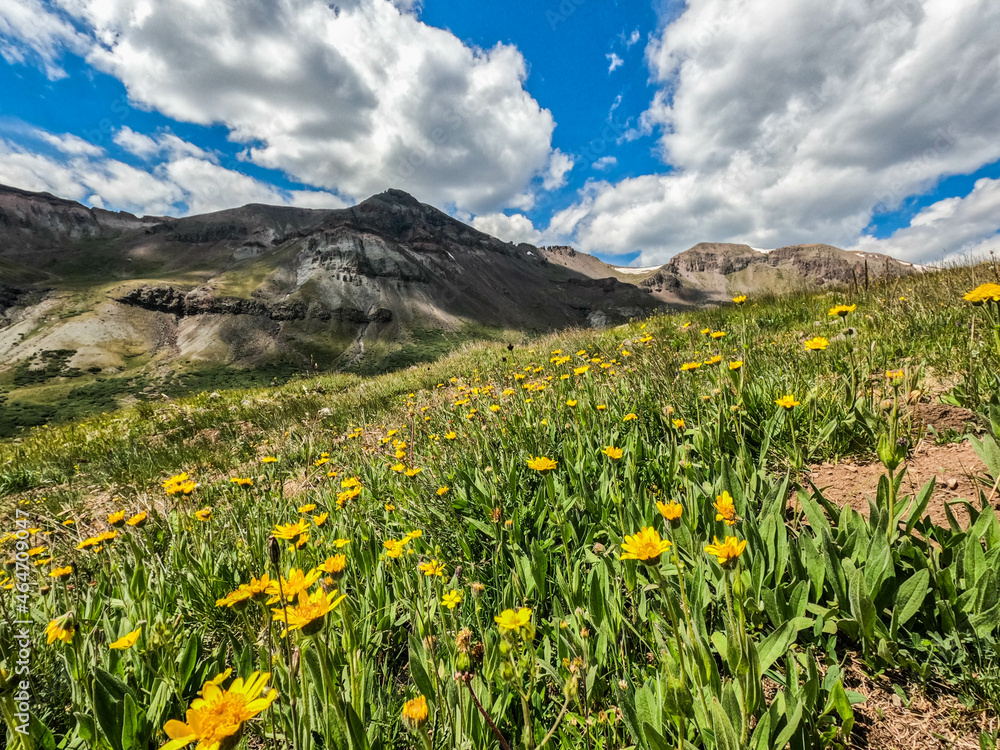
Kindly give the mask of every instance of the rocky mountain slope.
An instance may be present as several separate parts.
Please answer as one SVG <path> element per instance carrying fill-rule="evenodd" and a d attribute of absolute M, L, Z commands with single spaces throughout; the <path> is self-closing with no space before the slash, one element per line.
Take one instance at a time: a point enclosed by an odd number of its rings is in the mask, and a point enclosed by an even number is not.
<path fill-rule="evenodd" d="M 853 252 L 822 244 L 788 246 L 766 251 L 757 250 L 747 245 L 724 243 L 700 243 L 674 257 L 667 263 L 656 268 L 634 269 L 607 266 L 591 256 L 579 253 L 568 247 L 546 247 L 541 252 L 549 261 L 592 277 L 609 275 L 651 291 L 656 298 L 673 307 L 696 306 L 725 302 L 737 294 L 763 295 L 851 284 L 865 285 L 879 278 L 907 275 L 924 269 L 881 254 Z"/>
<path fill-rule="evenodd" d="M 343 367 L 366 357 L 384 356 L 409 343 L 441 335 L 470 336 L 488 329 L 539 331 L 578 325 L 604 325 L 651 314 L 665 305 L 653 293 L 613 278 L 596 278 L 550 262 L 536 247 L 506 243 L 480 232 L 398 190 L 390 190 L 345 210 L 315 210 L 254 205 L 189 218 L 143 217 L 94 209 L 48 195 L 0 187 L 0 354 L 8 364 L 44 359 L 43 352 L 73 352 L 65 365 L 72 370 L 124 370 L 148 363 L 167 365 L 201 363 L 256 365 L 284 361 Z"/>

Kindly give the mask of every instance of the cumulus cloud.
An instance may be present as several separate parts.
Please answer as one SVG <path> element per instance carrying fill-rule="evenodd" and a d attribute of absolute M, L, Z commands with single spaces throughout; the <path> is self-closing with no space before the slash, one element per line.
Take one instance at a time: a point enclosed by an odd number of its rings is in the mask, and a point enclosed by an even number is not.
<path fill-rule="evenodd" d="M 523 242 L 538 245 L 543 240 L 543 234 L 536 229 L 530 219 L 523 214 L 517 213 L 510 215 L 499 213 L 491 213 L 477 216 L 471 220 L 471 226 L 481 231 L 508 242 L 519 243 Z"/>
<path fill-rule="evenodd" d="M 549 191 L 557 189 L 566 184 L 567 179 L 567 175 L 572 169 L 575 163 L 574 159 L 557 148 L 552 153 L 547 171 L 543 177 L 542 188 Z"/>
<path fill-rule="evenodd" d="M 552 227 L 570 228 L 582 249 L 616 252 L 643 250 L 643 263 L 659 262 L 701 240 L 738 241 L 762 247 L 818 240 L 846 247 L 856 242 L 876 211 L 893 210 L 908 196 L 925 191 L 944 175 L 967 174 L 1000 158 L 995 122 L 1000 121 L 1000 61 L 994 40 L 1000 37 L 1000 6 L 990 0 L 849 0 L 821 7 L 792 0 L 752 3 L 741 0 L 689 0 L 682 14 L 663 28 L 647 49 L 647 60 L 660 89 L 642 120 L 643 132 L 656 135 L 663 160 L 672 170 L 613 183 L 598 180 L 587 184 L 577 203 L 554 217 Z"/>
<path fill-rule="evenodd" d="M 56 153 L 45 155 L 0 136 L 0 184 L 14 185 L 32 191 L 47 192 L 93 206 L 151 215 L 179 215 L 214 211 L 254 202 L 278 205 L 296 205 L 310 207 L 337 208 L 345 206 L 343 199 L 326 192 L 281 190 L 220 164 L 215 156 L 171 134 L 162 134 L 156 138 L 144 136 L 148 144 L 127 129 L 114 137 L 119 144 L 128 143 L 147 154 L 162 153 L 163 158 L 143 169 L 109 157 L 103 150 L 71 136 L 37 132 L 37 138 L 55 147 Z"/>
<path fill-rule="evenodd" d="M 859 251 L 884 253 L 916 262 L 955 259 L 963 257 L 981 257 L 991 251 L 1000 251 L 1000 179 L 983 178 L 977 181 L 968 196 L 943 199 L 926 207 L 916 214 L 908 226 L 897 231 L 887 238 L 862 237 L 852 249 Z"/>
<path fill-rule="evenodd" d="M 610 169 L 617 165 L 617 158 L 614 156 L 605 156 L 595 160 L 592 164 L 592 168 L 599 171 L 605 171 Z"/>
<path fill-rule="evenodd" d="M 605 56 L 609 61 L 609 65 L 608 72 L 610 73 L 620 67 L 624 64 L 624 60 L 615 53 L 610 53 Z"/>
<path fill-rule="evenodd" d="M 395 185 L 425 201 L 475 211 L 493 211 L 519 201 L 550 170 L 553 117 L 525 91 L 526 63 L 517 48 L 503 43 L 486 50 L 466 46 L 450 32 L 421 23 L 416 0 L 343 0 L 336 4 L 312 0 L 175 0 L 159 3 L 124 0 L 56 0 L 78 29 L 74 44 L 86 33 L 88 62 L 122 81 L 135 105 L 155 109 L 178 121 L 227 127 L 231 139 L 243 146 L 246 161 L 285 172 L 296 180 L 360 199 Z M 31 51 L 54 60 L 59 43 L 68 46 L 69 29 L 33 34 L 8 20 L 15 55 Z M 21 16 L 34 9 L 54 24 L 64 16 L 34 8 L 38 0 L 6 0 L 0 17 Z"/>
<path fill-rule="evenodd" d="M 65 17 L 46 8 L 40 0 L 17 0 L 4 2 L 0 7 L 0 55 L 9 63 L 13 64 L 36 61 L 42 65 L 49 77 L 55 79 L 64 77 L 65 73 L 58 61 L 66 49 L 79 52 L 87 48 L 87 41 Z"/>

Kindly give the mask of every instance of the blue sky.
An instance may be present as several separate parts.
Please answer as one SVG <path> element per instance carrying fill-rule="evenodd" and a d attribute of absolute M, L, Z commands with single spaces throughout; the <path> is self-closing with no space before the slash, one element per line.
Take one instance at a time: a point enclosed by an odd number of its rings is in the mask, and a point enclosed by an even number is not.
<path fill-rule="evenodd" d="M 686 3 L 600 0 L 508 0 L 485 4 L 440 0 L 345 0 L 338 5 L 311 0 L 249 0 L 236 6 L 223 0 L 101 3 L 96 0 L 7 0 L 0 13 L 0 182 L 55 193 L 93 205 L 142 213 L 196 213 L 254 201 L 338 208 L 394 185 L 508 241 L 570 244 L 615 263 L 656 264 L 698 241 L 744 242 L 758 248 L 817 241 L 924 262 L 989 251 L 997 242 L 1000 216 L 1000 97 L 994 39 L 1000 36 L 1000 11 L 985 0 L 924 0 L 908 4 L 848 0 L 835 6 L 797 0 L 690 0 Z"/>

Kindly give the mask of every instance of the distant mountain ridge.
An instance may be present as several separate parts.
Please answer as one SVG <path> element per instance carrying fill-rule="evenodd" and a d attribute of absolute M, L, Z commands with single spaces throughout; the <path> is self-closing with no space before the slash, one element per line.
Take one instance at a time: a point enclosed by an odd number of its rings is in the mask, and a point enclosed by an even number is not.
<path fill-rule="evenodd" d="M 347 366 L 366 356 L 385 354 L 434 333 L 471 335 L 477 327 L 533 331 L 621 322 L 665 309 L 665 304 L 648 291 L 614 279 L 596 279 L 549 262 L 536 247 L 501 242 L 396 189 L 387 191 L 350 208 L 329 210 L 253 205 L 185 218 L 142 217 L 96 209 L 49 195 L 0 186 L 0 270 L 6 283 L 0 286 L 0 353 L 11 363 L 49 351 L 73 351 L 72 367 L 124 370 L 138 363 L 169 366 L 176 362 L 248 365 L 290 360 L 329 366 Z"/>
<path fill-rule="evenodd" d="M 559 246 L 543 248 L 542 253 L 552 262 L 586 275 L 599 276 L 603 271 L 602 266 L 614 273 L 616 277 L 649 290 L 656 298 L 673 307 L 700 306 L 724 302 L 739 294 L 761 295 L 822 288 L 837 285 L 864 284 L 882 278 L 907 275 L 925 269 L 881 254 L 848 251 L 825 244 L 794 245 L 762 252 L 744 244 L 703 242 L 679 254 L 661 266 L 640 270 L 607 266 L 596 259 L 567 247 Z"/>

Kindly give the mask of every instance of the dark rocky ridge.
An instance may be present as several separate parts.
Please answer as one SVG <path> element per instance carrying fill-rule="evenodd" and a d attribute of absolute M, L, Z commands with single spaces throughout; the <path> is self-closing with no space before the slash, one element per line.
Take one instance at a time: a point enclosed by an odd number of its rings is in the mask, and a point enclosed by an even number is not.
<path fill-rule="evenodd" d="M 600 279 L 550 263 L 537 247 L 502 242 L 398 190 L 386 191 L 350 208 L 326 210 L 254 205 L 183 218 L 136 216 L 92 209 L 56 197 L 0 187 L 0 260 L 10 272 L 9 283 L 19 289 L 52 289 L 44 304 L 24 305 L 25 296 L 11 295 L 12 306 L 0 321 L 0 352 L 13 362 L 40 349 L 82 350 L 73 366 L 126 366 L 119 351 L 148 355 L 156 362 L 196 358 L 247 365 L 280 359 L 346 365 L 373 349 L 385 352 L 429 331 L 454 332 L 479 327 L 544 331 L 570 326 L 615 324 L 663 310 L 665 305 L 646 290 L 614 278 Z M 69 302 L 87 288 L 106 289 L 83 303 Z"/>

